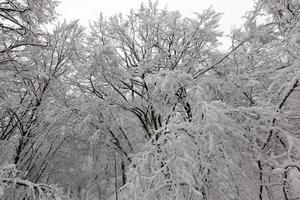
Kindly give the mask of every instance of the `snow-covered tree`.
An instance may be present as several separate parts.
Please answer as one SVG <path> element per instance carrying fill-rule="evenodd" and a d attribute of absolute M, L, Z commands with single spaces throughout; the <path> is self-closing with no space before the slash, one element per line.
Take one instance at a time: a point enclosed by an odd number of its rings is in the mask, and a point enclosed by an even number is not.
<path fill-rule="evenodd" d="M 232 30 L 232 48 L 226 53 L 218 51 L 218 38 L 222 35 L 218 29 L 219 14 L 210 8 L 189 18 L 183 16 L 178 12 L 160 8 L 157 1 L 142 4 L 138 10 L 131 10 L 128 15 L 118 14 L 107 18 L 102 15 L 85 31 L 77 22 L 61 23 L 47 31 L 45 27 L 55 19 L 55 1 L 33 1 L 13 0 L 0 3 L 0 118 L 0 199 L 78 199 L 82 200 L 107 199 L 139 199 L 143 200 L 188 199 L 229 199 L 289 200 L 300 198 L 300 132 L 299 82 L 300 4 L 294 0 L 257 0 L 253 9 L 246 13 L 243 27 Z"/>

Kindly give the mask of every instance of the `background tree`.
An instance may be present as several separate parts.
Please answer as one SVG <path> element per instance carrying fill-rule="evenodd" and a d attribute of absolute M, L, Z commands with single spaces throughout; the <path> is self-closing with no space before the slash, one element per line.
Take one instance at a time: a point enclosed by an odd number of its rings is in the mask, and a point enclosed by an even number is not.
<path fill-rule="evenodd" d="M 55 154 L 62 145 L 66 137 L 61 129 L 68 120 L 67 119 L 72 113 L 67 111 L 73 98 L 67 94 L 71 88 L 62 87 L 62 82 L 67 73 L 71 72 L 71 62 L 74 58 L 83 29 L 75 22 L 68 24 L 64 23 L 56 27 L 52 33 L 47 32 L 44 26 L 53 21 L 55 16 L 54 8 L 57 2 L 49 1 L 5 1 L 0 4 L 1 19 L 1 50 L 0 54 L 1 64 L 1 79 L 0 83 L 1 87 L 1 125 L 0 129 L 1 149 L 0 164 L 14 163 L 17 168 L 16 177 L 10 177 L 1 178 L 5 190 L 14 189 L 12 193 L 7 190 L 6 194 L 14 194 L 3 197 L 7 199 L 32 198 L 36 191 L 38 195 L 43 194 L 35 189 L 41 189 L 37 184 L 37 188 L 32 184 L 42 181 L 46 182 L 45 173 L 51 164 L 51 160 Z M 20 180 L 17 185 L 12 184 L 18 179 L 25 179 L 26 181 Z M 21 197 L 26 190 L 25 196 Z"/>

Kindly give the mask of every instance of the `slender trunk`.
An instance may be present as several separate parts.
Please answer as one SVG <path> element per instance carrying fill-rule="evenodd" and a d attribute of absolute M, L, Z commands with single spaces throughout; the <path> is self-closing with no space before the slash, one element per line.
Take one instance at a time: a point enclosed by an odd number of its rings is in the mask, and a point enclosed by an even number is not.
<path fill-rule="evenodd" d="M 126 183 L 126 175 L 125 166 L 125 162 L 123 159 L 121 163 L 122 178 L 122 185 L 125 185 Z"/>
<path fill-rule="evenodd" d="M 118 200 L 118 190 L 117 175 L 117 154 L 115 151 L 114 158 L 114 162 L 115 160 L 114 164 L 115 178 L 115 200 Z"/>

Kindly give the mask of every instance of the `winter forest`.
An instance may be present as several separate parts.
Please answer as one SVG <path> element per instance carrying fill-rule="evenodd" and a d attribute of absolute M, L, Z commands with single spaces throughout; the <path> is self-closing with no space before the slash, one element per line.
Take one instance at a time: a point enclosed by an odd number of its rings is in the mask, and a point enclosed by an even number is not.
<path fill-rule="evenodd" d="M 245 14 L 245 23 L 230 33 L 231 48 L 227 51 L 219 50 L 221 32 L 218 28 L 221 14 L 209 8 L 190 17 L 182 16 L 180 12 L 161 8 L 158 2 L 151 1 L 128 13 L 105 16 L 99 12 L 99 17 L 87 27 L 80 25 L 79 21 L 59 22 L 56 10 L 58 3 L 53 0 L 0 0 L 0 200 L 231 200 L 300 200 L 300 0 L 256 0 L 253 8 Z"/>

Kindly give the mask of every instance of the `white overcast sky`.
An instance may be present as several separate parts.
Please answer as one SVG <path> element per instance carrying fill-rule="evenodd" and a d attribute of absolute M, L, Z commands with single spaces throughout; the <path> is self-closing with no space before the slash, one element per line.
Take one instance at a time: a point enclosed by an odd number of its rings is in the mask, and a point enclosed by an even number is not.
<path fill-rule="evenodd" d="M 239 26 L 243 21 L 242 17 L 246 11 L 250 10 L 253 6 L 253 0 L 160 0 L 159 4 L 162 8 L 166 6 L 169 10 L 178 10 L 184 15 L 189 15 L 194 12 L 201 12 L 202 10 L 212 6 L 216 11 L 224 13 L 221 19 L 220 24 L 220 29 L 226 34 L 228 34 L 233 26 Z M 57 10 L 60 15 L 60 19 L 64 19 L 68 20 L 79 19 L 82 24 L 88 25 L 90 21 L 96 20 L 101 12 L 106 16 L 110 16 L 119 12 L 128 13 L 130 9 L 138 9 L 142 2 L 148 3 L 148 0 L 60 0 L 60 4 Z M 224 48 L 229 48 L 229 41 L 223 39 Z"/>

